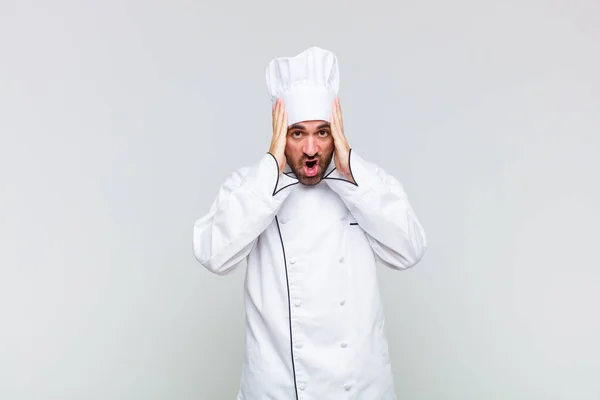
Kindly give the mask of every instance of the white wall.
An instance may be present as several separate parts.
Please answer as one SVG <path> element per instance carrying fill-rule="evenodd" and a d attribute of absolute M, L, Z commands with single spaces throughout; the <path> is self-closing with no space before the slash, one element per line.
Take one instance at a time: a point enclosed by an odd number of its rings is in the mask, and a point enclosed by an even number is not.
<path fill-rule="evenodd" d="M 0 211 L 0 398 L 8 400 L 68 400 L 235 399 L 241 365 L 243 332 L 242 269 L 227 278 L 211 275 L 195 262 L 190 246 L 193 220 L 206 212 L 222 180 L 235 168 L 252 163 L 268 150 L 271 122 L 263 71 L 272 57 L 294 55 L 314 44 L 337 52 L 341 68 L 341 98 L 350 145 L 401 179 L 428 234 L 430 246 L 424 262 L 407 272 L 381 271 L 398 397 L 413 400 L 591 400 L 600 398 L 600 279 L 598 250 L 600 150 L 600 4 L 596 1 L 433 1 L 345 3 L 236 2 L 219 5 L 188 1 L 0 1 Z"/>

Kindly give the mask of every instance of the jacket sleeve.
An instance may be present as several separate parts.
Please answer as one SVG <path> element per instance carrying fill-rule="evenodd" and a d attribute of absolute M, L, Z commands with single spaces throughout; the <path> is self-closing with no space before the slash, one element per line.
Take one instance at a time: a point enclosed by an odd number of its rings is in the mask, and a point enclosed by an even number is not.
<path fill-rule="evenodd" d="M 198 262 L 212 272 L 221 275 L 227 274 L 241 263 L 248 255 L 256 242 L 258 237 L 272 221 L 284 200 L 289 194 L 289 190 L 276 191 L 280 178 L 277 162 L 272 154 L 267 153 L 253 166 L 237 170 L 228 177 L 219 189 L 218 193 L 207 214 L 197 219 L 193 227 L 193 249 L 194 255 Z"/>
<path fill-rule="evenodd" d="M 365 161 L 351 149 L 349 156 L 349 161 L 353 182 L 344 177 L 336 170 L 331 173 L 326 181 L 332 189 L 338 193 L 358 223 L 366 233 L 371 246 L 376 256 L 388 266 L 397 269 L 407 269 L 417 264 L 423 258 L 427 244 L 426 235 L 410 204 L 402 185 L 392 176 L 376 165 Z"/>

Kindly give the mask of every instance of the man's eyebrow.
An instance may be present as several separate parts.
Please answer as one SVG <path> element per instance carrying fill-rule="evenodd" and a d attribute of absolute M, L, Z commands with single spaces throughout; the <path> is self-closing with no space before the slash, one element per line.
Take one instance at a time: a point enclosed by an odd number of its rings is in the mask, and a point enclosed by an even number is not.
<path fill-rule="evenodd" d="M 297 129 L 302 130 L 306 130 L 306 127 L 302 124 L 300 122 L 289 127 L 288 130 L 292 130 Z M 326 128 L 330 128 L 330 123 L 323 123 L 317 127 L 317 131 L 318 130 Z"/>
<path fill-rule="evenodd" d="M 287 129 L 291 130 L 296 129 L 306 130 L 306 127 L 304 125 L 300 124 L 295 124 L 291 126 Z"/>

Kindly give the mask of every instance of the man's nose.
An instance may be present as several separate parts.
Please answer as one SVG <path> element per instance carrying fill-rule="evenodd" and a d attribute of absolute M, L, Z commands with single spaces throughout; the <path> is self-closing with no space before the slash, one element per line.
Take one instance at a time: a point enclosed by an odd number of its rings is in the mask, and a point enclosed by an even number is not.
<path fill-rule="evenodd" d="M 316 142 L 312 136 L 308 136 L 308 137 L 305 142 L 303 147 L 303 151 L 306 155 L 310 157 L 314 156 L 317 152 L 318 151 Z"/>

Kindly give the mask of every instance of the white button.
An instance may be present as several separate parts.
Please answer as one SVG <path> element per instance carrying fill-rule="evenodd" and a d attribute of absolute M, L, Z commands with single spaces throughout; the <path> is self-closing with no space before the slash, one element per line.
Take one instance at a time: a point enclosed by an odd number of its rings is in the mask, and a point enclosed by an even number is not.
<path fill-rule="evenodd" d="M 342 348 L 346 348 L 347 347 L 347 343 L 345 342 L 344 341 L 341 345 Z"/>
<path fill-rule="evenodd" d="M 346 301 L 345 300 L 341 300 L 343 301 L 340 301 L 340 305 L 343 305 L 341 306 L 345 305 Z"/>
<path fill-rule="evenodd" d="M 345 219 L 345 215 L 343 215 L 340 217 L 340 221 L 344 221 Z"/>
<path fill-rule="evenodd" d="M 306 387 L 306 383 L 302 382 L 299 382 L 298 384 L 298 388 L 303 391 L 303 389 L 304 391 Z"/>
<path fill-rule="evenodd" d="M 283 217 L 281 219 L 281 223 L 284 224 L 286 224 L 288 221 L 288 219 Z"/>
<path fill-rule="evenodd" d="M 297 261 L 293 258 L 291 258 L 290 261 L 291 264 L 295 264 L 296 262 Z"/>
<path fill-rule="evenodd" d="M 300 349 L 303 348 L 303 344 L 302 343 L 298 343 L 297 342 L 296 347 Z"/>
<path fill-rule="evenodd" d="M 301 299 L 295 299 L 294 301 L 294 305 L 297 307 L 299 307 L 302 303 Z"/>
<path fill-rule="evenodd" d="M 339 262 L 342 263 L 344 262 L 344 257 L 342 257 L 344 256 L 340 257 Z"/>
<path fill-rule="evenodd" d="M 350 391 L 352 387 L 350 384 L 346 384 L 344 387 L 346 391 Z"/>

